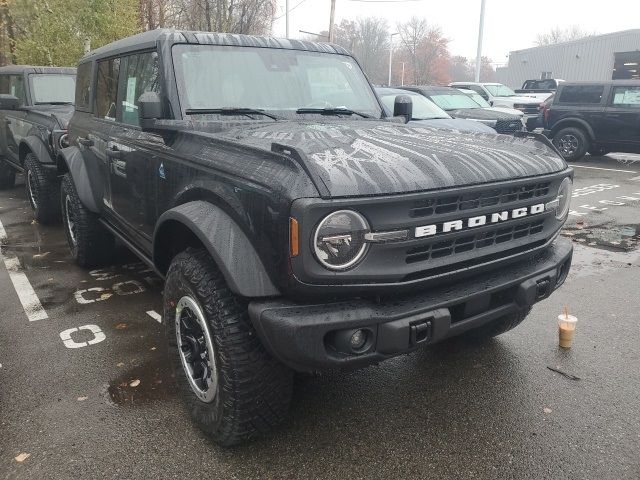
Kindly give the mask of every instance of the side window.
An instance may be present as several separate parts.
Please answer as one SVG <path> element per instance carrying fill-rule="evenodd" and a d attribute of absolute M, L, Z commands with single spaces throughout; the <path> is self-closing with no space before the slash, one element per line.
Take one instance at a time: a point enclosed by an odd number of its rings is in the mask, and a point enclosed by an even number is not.
<path fill-rule="evenodd" d="M 24 106 L 26 103 L 26 97 L 24 87 L 24 79 L 22 75 L 8 75 L 8 94 L 12 95 L 18 98 L 20 106 Z"/>
<path fill-rule="evenodd" d="M 96 116 L 104 119 L 115 120 L 117 111 L 116 105 L 117 97 L 118 77 L 120 62 L 118 58 L 98 62 L 98 67 L 96 89 Z"/>
<path fill-rule="evenodd" d="M 485 90 L 481 86 L 477 85 L 471 85 L 469 88 L 474 91 L 478 93 L 480 95 L 486 100 L 490 99 L 489 98 L 489 97 Z"/>
<path fill-rule="evenodd" d="M 0 75 L 0 94 L 9 94 L 9 76 L 7 75 Z"/>
<path fill-rule="evenodd" d="M 91 104 L 92 62 L 87 62 L 80 65 L 77 70 L 75 101 L 75 106 L 76 110 L 87 112 L 91 112 Z"/>
<path fill-rule="evenodd" d="M 160 93 L 160 85 L 158 57 L 156 52 L 147 52 L 128 56 L 122 59 L 123 63 L 122 68 L 123 73 L 120 85 L 120 91 L 118 97 L 118 101 L 120 108 L 122 122 L 132 125 L 139 126 L 138 109 L 138 101 L 140 96 L 146 92 L 153 92 Z"/>
<path fill-rule="evenodd" d="M 604 89 L 604 85 L 570 85 L 564 87 L 560 95 L 558 103 L 581 104 L 600 104 Z"/>
<path fill-rule="evenodd" d="M 640 109 L 640 86 L 619 86 L 613 88 L 613 94 L 612 105 L 622 107 L 628 107 Z"/>

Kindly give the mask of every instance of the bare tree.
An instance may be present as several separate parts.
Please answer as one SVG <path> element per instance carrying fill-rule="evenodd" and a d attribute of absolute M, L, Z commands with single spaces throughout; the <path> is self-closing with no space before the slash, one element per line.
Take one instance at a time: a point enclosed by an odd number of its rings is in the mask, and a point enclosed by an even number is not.
<path fill-rule="evenodd" d="M 440 28 L 429 25 L 426 20 L 413 16 L 408 22 L 397 25 L 402 44 L 411 66 L 411 73 L 414 84 L 443 83 L 448 76 L 447 72 L 449 62 L 448 39 L 444 38 Z"/>
<path fill-rule="evenodd" d="M 539 46 L 551 45 L 574 40 L 595 35 L 595 32 L 589 32 L 582 30 L 579 26 L 576 25 L 563 29 L 559 27 L 552 28 L 549 32 L 542 34 L 537 34 L 536 43 Z"/>

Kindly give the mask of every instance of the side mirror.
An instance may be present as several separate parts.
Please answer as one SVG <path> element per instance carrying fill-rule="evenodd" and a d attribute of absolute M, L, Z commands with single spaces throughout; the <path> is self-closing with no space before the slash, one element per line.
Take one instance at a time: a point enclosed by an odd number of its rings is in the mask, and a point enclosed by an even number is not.
<path fill-rule="evenodd" d="M 143 131 L 153 128 L 156 120 L 162 118 L 162 105 L 160 97 L 156 92 L 145 92 L 138 98 L 138 108 L 139 124 Z"/>
<path fill-rule="evenodd" d="M 406 95 L 399 95 L 395 97 L 394 105 L 394 109 L 393 116 L 401 116 L 405 118 L 405 123 L 408 123 L 412 118 L 412 112 L 413 108 L 412 101 L 410 97 Z"/>
<path fill-rule="evenodd" d="M 13 95 L 5 94 L 0 94 L 0 110 L 16 110 L 19 106 L 19 99 Z"/>

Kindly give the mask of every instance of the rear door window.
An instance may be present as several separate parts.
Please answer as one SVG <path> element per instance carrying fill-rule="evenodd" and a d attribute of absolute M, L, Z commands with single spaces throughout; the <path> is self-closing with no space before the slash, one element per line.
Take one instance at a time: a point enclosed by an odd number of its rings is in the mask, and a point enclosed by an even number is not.
<path fill-rule="evenodd" d="M 5 94 L 12 95 L 18 98 L 21 107 L 26 104 L 26 97 L 24 87 L 24 80 L 22 75 L 2 75 L 0 78 L 0 93 Z"/>
<path fill-rule="evenodd" d="M 603 85 L 570 85 L 563 88 L 559 98 L 558 103 L 567 104 L 575 104 L 596 105 L 601 103 L 604 87 Z"/>
<path fill-rule="evenodd" d="M 612 101 L 612 106 L 617 107 L 624 107 L 640 109 L 640 86 L 618 86 L 613 88 Z"/>
<path fill-rule="evenodd" d="M 115 120 L 117 115 L 117 102 L 118 78 L 120 62 L 120 58 L 116 58 L 98 62 L 96 90 L 96 116 L 108 120 Z"/>

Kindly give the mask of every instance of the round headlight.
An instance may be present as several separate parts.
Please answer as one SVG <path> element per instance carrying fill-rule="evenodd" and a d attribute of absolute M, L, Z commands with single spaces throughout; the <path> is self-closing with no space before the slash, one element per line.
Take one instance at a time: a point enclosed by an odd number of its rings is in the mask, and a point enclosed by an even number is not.
<path fill-rule="evenodd" d="M 557 196 L 558 205 L 556 211 L 556 217 L 559 221 L 565 218 L 569 210 L 572 191 L 572 180 L 568 177 L 561 182 L 558 192 L 558 198 Z"/>
<path fill-rule="evenodd" d="M 331 270 L 344 270 L 357 264 L 365 255 L 368 245 L 365 241 L 365 235 L 369 230 L 369 225 L 362 215 L 356 212 L 348 210 L 341 210 L 330 214 L 322 220 L 316 229 L 314 237 L 314 248 L 315 256 L 322 265 Z"/>

